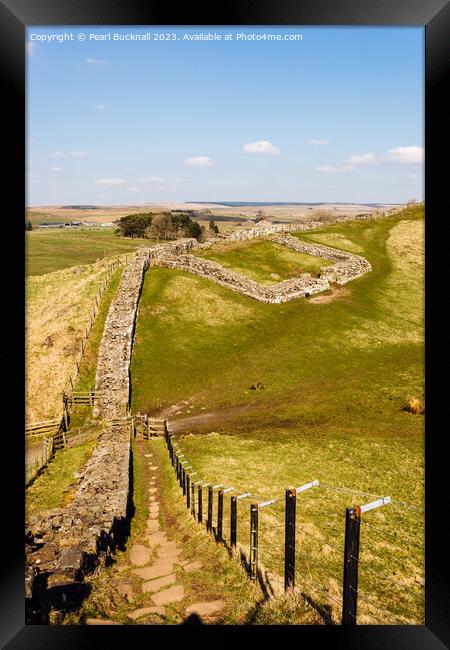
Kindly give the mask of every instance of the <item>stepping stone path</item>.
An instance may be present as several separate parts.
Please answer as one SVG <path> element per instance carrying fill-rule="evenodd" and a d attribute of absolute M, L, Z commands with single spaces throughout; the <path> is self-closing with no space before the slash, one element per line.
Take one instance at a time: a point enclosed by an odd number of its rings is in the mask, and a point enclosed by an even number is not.
<path fill-rule="evenodd" d="M 148 491 L 149 513 L 145 531 L 139 543 L 134 543 L 130 550 L 128 564 L 115 566 L 120 575 L 117 579 L 117 588 L 130 604 L 141 594 L 139 607 L 126 614 L 129 619 L 140 624 L 162 624 L 167 614 L 167 606 L 182 602 L 185 598 L 185 589 L 177 578 L 176 567 L 182 570 L 181 576 L 185 573 L 191 573 L 202 569 L 203 562 L 181 558 L 181 552 L 175 541 L 168 538 L 167 533 L 160 528 L 159 515 L 160 506 L 156 478 L 157 467 L 154 463 L 153 454 L 144 454 L 148 461 L 151 474 Z M 224 601 L 198 602 L 183 608 L 185 617 L 194 614 L 205 618 L 205 622 L 213 622 L 225 605 Z M 121 624 L 105 619 L 88 619 L 86 624 L 93 625 Z M 143 582 L 135 586 L 133 591 L 132 584 L 137 578 Z M 124 577 L 125 570 L 130 577 Z"/>

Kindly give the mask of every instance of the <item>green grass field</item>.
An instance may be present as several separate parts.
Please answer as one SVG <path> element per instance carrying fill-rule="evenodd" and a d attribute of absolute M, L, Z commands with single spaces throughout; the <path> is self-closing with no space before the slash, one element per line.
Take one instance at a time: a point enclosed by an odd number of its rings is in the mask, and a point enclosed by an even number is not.
<path fill-rule="evenodd" d="M 215 244 L 213 248 L 197 252 L 198 256 L 218 262 L 225 267 L 247 276 L 253 280 L 265 284 L 278 282 L 306 273 L 317 275 L 321 268 L 330 264 L 322 258 L 297 252 L 285 247 L 266 240 L 257 240 L 223 244 L 221 243 Z"/>
<path fill-rule="evenodd" d="M 148 246 L 148 240 L 126 238 L 115 235 L 114 228 L 87 229 L 77 229 L 37 230 L 25 233 L 26 241 L 26 275 L 40 275 L 73 266 L 90 264 L 101 258 L 115 256 L 133 251 L 140 246 Z"/>
<path fill-rule="evenodd" d="M 300 549 L 297 583 L 312 600 L 338 622 L 342 569 L 343 517 L 345 507 L 371 501 L 365 493 L 390 496 L 397 501 L 419 507 L 423 506 L 423 417 L 402 410 L 409 396 L 423 400 L 423 207 L 415 206 L 385 220 L 335 224 L 297 236 L 364 255 L 371 263 L 373 271 L 326 296 L 297 300 L 281 305 L 263 305 L 204 279 L 171 269 L 150 269 L 147 273 L 140 304 L 132 366 L 132 409 L 151 414 L 166 413 L 183 436 L 180 443 L 200 478 L 233 486 L 261 498 L 282 498 L 286 487 L 319 479 L 323 485 L 299 496 Z M 359 623 L 423 623 L 423 512 L 395 503 L 364 515 L 361 544 Z M 260 561 L 272 574 L 282 574 L 282 502 L 261 512 Z M 248 503 L 242 502 L 241 544 L 248 544 Z M 232 248 L 227 259 L 230 266 L 243 263 Z M 260 381 L 264 389 L 249 389 Z M 335 487 L 348 487 L 350 492 L 338 491 Z M 227 260 L 223 250 L 221 264 Z"/>

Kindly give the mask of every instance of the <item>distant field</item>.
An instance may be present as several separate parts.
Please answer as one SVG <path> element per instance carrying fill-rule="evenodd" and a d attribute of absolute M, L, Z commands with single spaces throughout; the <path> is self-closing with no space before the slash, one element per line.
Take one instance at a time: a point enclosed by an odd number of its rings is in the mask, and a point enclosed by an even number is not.
<path fill-rule="evenodd" d="M 264 284 L 270 284 L 306 273 L 317 274 L 323 266 L 330 264 L 325 259 L 297 252 L 266 240 L 256 240 L 232 243 L 217 243 L 212 248 L 197 252 L 198 256 L 218 262 L 225 267 L 238 272 L 257 282 Z"/>
<path fill-rule="evenodd" d="M 25 233 L 26 237 L 26 274 L 35 276 L 78 265 L 90 264 L 100 259 L 134 251 L 139 247 L 148 245 L 149 240 L 132 239 L 118 236 L 114 234 L 114 228 L 90 229 L 78 229 L 37 230 Z"/>
<path fill-rule="evenodd" d="M 423 206 L 415 206 L 384 220 L 335 224 L 297 236 L 358 253 L 370 260 L 372 272 L 325 296 L 296 300 L 280 305 L 261 304 L 209 281 L 177 270 L 154 268 L 147 272 L 141 298 L 131 370 L 133 411 L 167 415 L 182 438 L 180 442 L 199 479 L 234 486 L 237 491 L 250 491 L 258 499 L 282 497 L 285 488 L 318 478 L 323 486 L 301 496 L 299 580 L 304 591 L 337 620 L 339 613 L 345 507 L 371 501 L 370 494 L 388 495 L 400 502 L 366 514 L 361 538 L 360 623 L 423 623 L 423 512 L 424 460 L 424 418 L 402 410 L 411 395 L 423 400 L 423 265 L 424 255 Z M 274 573 L 282 574 L 282 502 L 261 514 L 261 562 Z M 243 524 L 248 528 L 248 502 L 239 505 Z M 243 527 L 237 538 L 249 545 Z M 235 259 L 237 249 L 229 248 L 228 261 Z M 339 486 L 349 487 L 350 493 L 335 491 Z M 259 381 L 264 388 L 251 390 Z"/>

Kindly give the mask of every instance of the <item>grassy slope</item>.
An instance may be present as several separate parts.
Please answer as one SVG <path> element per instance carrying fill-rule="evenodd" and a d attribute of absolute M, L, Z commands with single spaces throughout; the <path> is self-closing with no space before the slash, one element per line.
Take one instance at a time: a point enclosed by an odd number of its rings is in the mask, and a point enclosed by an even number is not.
<path fill-rule="evenodd" d="M 99 230 L 89 229 L 74 230 L 62 229 L 50 231 L 34 231 L 26 233 L 26 274 L 31 276 L 40 275 L 77 265 L 93 263 L 99 259 L 133 251 L 140 246 L 148 246 L 148 240 L 133 239 L 115 236 L 113 228 L 103 228 Z"/>
<path fill-rule="evenodd" d="M 95 441 L 89 441 L 58 452 L 44 472 L 40 475 L 26 491 L 26 502 L 27 516 L 39 511 L 64 506 L 72 493 L 70 488 L 74 481 L 73 473 L 87 462 L 93 448 Z M 95 384 L 98 352 L 106 318 L 110 304 L 116 292 L 122 272 L 120 267 L 112 276 L 108 285 L 101 298 L 98 311 L 88 340 L 80 367 L 76 390 L 84 391 Z M 92 416 L 91 407 L 81 406 L 74 406 L 70 423 L 70 429 L 80 427 L 83 432 L 88 428 L 87 419 Z M 35 402 L 40 396 L 34 396 Z M 39 440 L 42 445 L 42 436 Z"/>
<path fill-rule="evenodd" d="M 27 420 L 34 421 L 58 416 L 62 410 L 61 393 L 70 375 L 74 372 L 76 358 L 85 329 L 89 322 L 96 294 L 106 274 L 109 262 L 104 259 L 94 264 L 65 269 L 40 276 L 29 277 L 26 284 L 26 364 Z"/>
<path fill-rule="evenodd" d="M 278 282 L 305 273 L 317 274 L 321 268 L 330 263 L 322 258 L 300 253 L 266 240 L 249 241 L 239 242 L 232 244 L 215 244 L 214 248 L 199 252 L 196 255 L 218 262 L 224 266 L 247 276 L 251 279 L 264 284 Z M 279 276 L 274 278 L 271 274 Z"/>
<path fill-rule="evenodd" d="M 76 483 L 74 473 L 88 461 L 96 441 L 89 441 L 82 444 L 58 452 L 45 470 L 32 484 L 26 491 L 26 518 L 40 511 L 66 506 L 73 498 L 73 487 Z"/>
<path fill-rule="evenodd" d="M 196 470 L 207 480 L 227 483 L 265 497 L 281 496 L 286 485 L 296 485 L 317 478 L 327 484 L 352 486 L 353 494 L 333 492 L 322 486 L 301 499 L 304 510 L 303 557 L 320 559 L 325 578 L 316 576 L 308 587 L 319 602 L 327 598 L 316 589 L 319 582 L 339 601 L 344 507 L 368 500 L 356 490 L 387 495 L 402 501 L 421 505 L 423 494 L 423 419 L 401 410 L 408 395 L 423 397 L 423 209 L 416 207 L 392 218 L 372 222 L 339 224 L 301 235 L 306 239 L 360 252 L 371 261 L 373 272 L 347 285 L 338 298 L 326 304 L 303 299 L 282 305 L 263 305 L 231 292 L 208 281 L 172 270 L 154 269 L 147 273 L 139 313 L 136 343 L 132 364 L 133 408 L 152 413 L 175 403 L 180 418 L 213 411 L 212 420 L 187 423 L 183 430 L 204 433 L 213 429 L 221 436 L 188 436 L 181 441 Z M 361 578 L 361 588 L 375 594 L 360 603 L 361 622 L 422 622 L 423 609 L 421 535 L 423 523 L 420 512 L 395 505 L 370 513 L 366 520 L 381 529 L 381 534 L 363 527 L 362 552 L 370 565 Z M 268 527 L 263 538 L 267 549 L 261 549 L 261 561 L 276 573 L 281 573 L 279 529 Z M 281 522 L 282 513 L 275 508 L 263 515 Z M 266 389 L 252 392 L 249 385 L 261 381 Z M 371 571 L 385 573 L 392 582 L 384 581 Z M 338 605 L 328 600 L 336 617 Z"/>

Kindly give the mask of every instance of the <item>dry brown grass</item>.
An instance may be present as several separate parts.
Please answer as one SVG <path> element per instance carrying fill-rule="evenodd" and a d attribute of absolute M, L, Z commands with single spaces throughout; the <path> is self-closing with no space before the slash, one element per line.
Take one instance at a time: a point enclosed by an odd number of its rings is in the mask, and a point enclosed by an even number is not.
<path fill-rule="evenodd" d="M 414 414 L 424 414 L 425 409 L 422 403 L 419 399 L 415 397 L 412 397 L 407 400 L 406 404 L 403 409 L 405 411 Z"/>
<path fill-rule="evenodd" d="M 61 394 L 68 381 L 69 376 L 74 374 L 76 366 L 76 359 L 85 330 L 89 323 L 96 295 L 105 277 L 111 260 L 105 259 L 93 264 L 73 267 L 47 274 L 28 278 L 26 285 L 26 418 L 28 422 L 52 418 L 59 416 L 62 408 Z"/>

